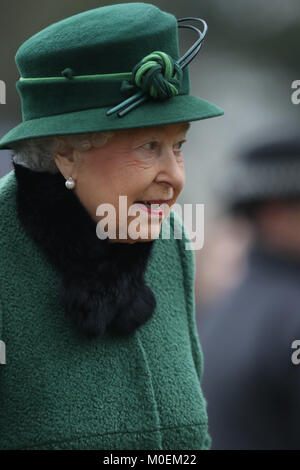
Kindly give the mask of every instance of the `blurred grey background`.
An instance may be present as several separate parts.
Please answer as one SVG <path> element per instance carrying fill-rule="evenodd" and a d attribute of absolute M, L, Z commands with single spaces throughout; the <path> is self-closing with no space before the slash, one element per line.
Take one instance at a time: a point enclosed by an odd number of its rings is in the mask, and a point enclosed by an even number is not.
<path fill-rule="evenodd" d="M 225 110 L 225 116 L 192 123 L 188 141 L 185 145 L 186 184 L 179 203 L 205 203 L 205 223 L 208 228 L 223 208 L 218 192 L 220 182 L 232 158 L 242 147 L 267 135 L 298 131 L 300 105 L 293 105 L 291 101 L 291 83 L 299 77 L 300 7 L 299 0 L 246 1 L 240 0 L 162 0 L 150 2 L 180 18 L 186 16 L 202 17 L 208 24 L 208 32 L 202 49 L 190 65 L 191 93 L 216 103 Z M 21 2 L 14 0 L 0 0 L 0 79 L 6 83 L 6 104 L 0 104 L 0 136 L 22 121 L 20 102 L 15 84 L 19 77 L 14 59 L 17 49 L 25 40 L 45 27 L 68 16 L 96 7 L 122 2 L 86 0 L 53 0 L 49 1 L 27 0 Z M 197 37 L 192 31 L 180 29 L 179 35 L 182 54 L 194 41 Z M 10 170 L 9 151 L 0 151 L 0 176 Z"/>

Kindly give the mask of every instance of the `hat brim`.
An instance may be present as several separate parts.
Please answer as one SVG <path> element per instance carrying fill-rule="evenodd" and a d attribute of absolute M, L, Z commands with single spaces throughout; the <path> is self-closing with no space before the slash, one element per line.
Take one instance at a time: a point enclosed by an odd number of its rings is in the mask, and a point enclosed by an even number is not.
<path fill-rule="evenodd" d="M 200 98 L 189 95 L 179 95 L 168 100 L 161 102 L 150 100 L 144 103 L 131 111 L 123 117 L 118 117 L 116 113 L 106 117 L 106 111 L 114 106 L 83 110 L 69 113 L 44 117 L 26 121 L 21 123 L 4 135 L 0 141 L 0 149 L 7 149 L 11 148 L 12 144 L 24 139 L 59 135 L 118 130 L 136 128 L 155 126 L 200 120 L 223 115 L 224 111 L 216 105 Z"/>

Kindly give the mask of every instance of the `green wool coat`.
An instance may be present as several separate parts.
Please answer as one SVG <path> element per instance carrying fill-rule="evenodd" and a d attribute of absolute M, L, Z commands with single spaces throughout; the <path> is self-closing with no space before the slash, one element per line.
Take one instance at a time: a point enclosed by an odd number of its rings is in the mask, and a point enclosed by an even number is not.
<path fill-rule="evenodd" d="M 60 277 L 22 227 L 16 213 L 16 175 L 12 171 L 0 180 L 0 338 L 6 344 L 6 364 L 0 364 L 0 449 L 148 449 L 153 450 L 210 449 L 211 438 L 208 432 L 206 401 L 200 388 L 204 365 L 195 322 L 194 295 L 194 252 L 185 249 L 186 235 L 181 239 L 156 239 L 144 278 L 155 294 L 157 306 L 151 319 L 128 337 L 117 337 L 107 332 L 101 339 L 87 340 L 75 331 L 58 300 Z M 172 214 L 164 223 L 173 217 L 180 223 L 178 216 Z"/>

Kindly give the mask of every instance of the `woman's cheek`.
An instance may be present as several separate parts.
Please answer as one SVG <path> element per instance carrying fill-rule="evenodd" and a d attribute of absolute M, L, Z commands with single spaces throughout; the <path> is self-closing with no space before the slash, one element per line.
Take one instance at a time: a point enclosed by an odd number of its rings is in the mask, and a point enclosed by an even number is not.
<path fill-rule="evenodd" d="M 134 166 L 138 169 L 147 169 L 152 167 L 155 163 L 156 158 L 153 152 L 147 152 L 146 150 L 142 149 L 135 152 L 134 153 L 130 162 L 128 163 L 133 166 Z"/>

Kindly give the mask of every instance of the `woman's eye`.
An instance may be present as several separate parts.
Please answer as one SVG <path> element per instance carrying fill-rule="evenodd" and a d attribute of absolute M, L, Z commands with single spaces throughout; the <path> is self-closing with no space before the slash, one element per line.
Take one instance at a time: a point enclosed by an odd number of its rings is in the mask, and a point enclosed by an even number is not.
<path fill-rule="evenodd" d="M 158 144 L 159 143 L 155 141 L 151 141 L 143 145 L 143 149 L 144 148 L 147 150 L 152 151 L 156 149 Z M 178 142 L 175 146 L 175 151 L 181 151 L 183 143 L 187 141 L 185 140 Z"/>
<path fill-rule="evenodd" d="M 187 141 L 185 140 L 178 142 L 175 147 L 176 151 L 181 151 L 182 149 L 183 144 Z"/>
<path fill-rule="evenodd" d="M 147 149 L 145 150 L 149 150 L 151 151 L 155 149 L 157 142 L 153 141 L 151 141 L 149 142 L 144 145 L 143 144 L 143 148 Z"/>

